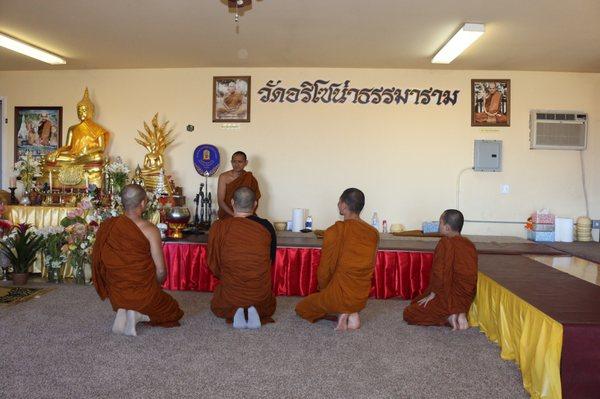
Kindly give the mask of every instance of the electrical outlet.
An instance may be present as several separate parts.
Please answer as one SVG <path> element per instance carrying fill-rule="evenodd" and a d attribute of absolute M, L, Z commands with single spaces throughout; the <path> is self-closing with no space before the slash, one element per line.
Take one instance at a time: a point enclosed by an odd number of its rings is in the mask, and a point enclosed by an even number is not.
<path fill-rule="evenodd" d="M 600 229 L 600 220 L 592 220 L 592 229 Z"/>
<path fill-rule="evenodd" d="M 501 186 L 501 194 L 509 194 L 510 192 L 510 186 L 508 184 L 504 184 L 502 185 Z"/>

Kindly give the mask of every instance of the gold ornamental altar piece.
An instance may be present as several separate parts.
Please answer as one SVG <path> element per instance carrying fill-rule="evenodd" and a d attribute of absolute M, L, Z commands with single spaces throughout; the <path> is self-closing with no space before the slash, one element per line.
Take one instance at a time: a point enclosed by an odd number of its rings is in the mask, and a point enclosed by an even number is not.
<path fill-rule="evenodd" d="M 66 138 L 66 144 L 45 156 L 43 167 L 51 187 L 83 188 L 92 183 L 98 187 L 103 187 L 103 169 L 105 161 L 105 152 L 109 137 L 109 132 L 93 120 L 94 114 L 94 106 L 89 97 L 88 89 L 86 87 L 82 100 L 77 103 L 77 115 L 80 123 L 69 127 Z"/>
<path fill-rule="evenodd" d="M 139 138 L 135 138 L 136 142 L 143 146 L 149 152 L 145 155 L 141 174 L 145 188 L 150 191 L 154 192 L 159 184 L 161 177 L 161 169 L 164 175 L 164 155 L 165 149 L 175 140 L 169 137 L 174 129 L 167 130 L 168 120 L 161 124 L 158 123 L 158 113 L 156 113 L 152 119 L 151 124 L 152 128 L 144 121 L 144 132 L 138 130 Z M 167 184 L 167 191 L 172 191 L 172 187 Z"/>

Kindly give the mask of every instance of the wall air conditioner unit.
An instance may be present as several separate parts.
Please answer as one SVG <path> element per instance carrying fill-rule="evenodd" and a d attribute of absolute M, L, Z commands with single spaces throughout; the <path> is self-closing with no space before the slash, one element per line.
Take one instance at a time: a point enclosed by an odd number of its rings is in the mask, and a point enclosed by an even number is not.
<path fill-rule="evenodd" d="M 571 111 L 556 111 L 532 110 L 530 113 L 530 149 L 547 149 L 570 150 L 585 150 L 587 142 L 587 114 L 583 112 Z"/>

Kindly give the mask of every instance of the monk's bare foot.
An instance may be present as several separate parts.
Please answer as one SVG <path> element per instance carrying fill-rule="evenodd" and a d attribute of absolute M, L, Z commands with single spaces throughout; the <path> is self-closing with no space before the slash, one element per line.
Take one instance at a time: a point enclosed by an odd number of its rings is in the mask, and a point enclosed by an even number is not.
<path fill-rule="evenodd" d="M 123 334 L 125 329 L 126 321 L 126 310 L 121 308 L 117 310 L 116 316 L 113 324 L 112 331 L 113 333 L 118 334 Z"/>
<path fill-rule="evenodd" d="M 338 323 L 335 329 L 337 331 L 346 331 L 348 326 L 348 319 L 349 315 L 344 313 L 345 314 L 340 314 L 338 317 Z"/>
<path fill-rule="evenodd" d="M 136 320 L 136 324 L 138 322 L 149 322 L 150 320 L 149 316 L 146 315 L 139 312 L 135 311 Z"/>
<path fill-rule="evenodd" d="M 136 327 L 137 322 L 137 318 L 136 311 L 131 310 L 127 310 L 126 315 L 126 323 L 124 331 L 124 334 L 128 336 L 137 336 Z"/>
<path fill-rule="evenodd" d="M 244 312 L 244 308 L 240 307 L 241 308 L 238 308 L 234 316 L 233 321 L 233 328 L 238 329 L 242 329 L 247 328 L 247 322 L 245 318 Z"/>
<path fill-rule="evenodd" d="M 357 330 L 360 328 L 361 324 L 359 315 L 357 312 L 349 315 L 348 322 L 348 329 L 351 330 Z"/>
<path fill-rule="evenodd" d="M 247 327 L 250 329 L 258 329 L 262 326 L 261 325 L 260 317 L 255 307 L 253 306 L 252 306 L 248 308 L 248 318 Z"/>
<path fill-rule="evenodd" d="M 458 329 L 461 330 L 467 330 L 469 327 L 468 321 L 465 313 L 460 313 L 458 316 L 457 320 L 458 324 Z"/>
<path fill-rule="evenodd" d="M 458 328 L 458 316 L 457 314 L 453 314 L 448 317 L 448 321 L 451 327 L 452 327 L 452 331 L 456 331 Z"/>

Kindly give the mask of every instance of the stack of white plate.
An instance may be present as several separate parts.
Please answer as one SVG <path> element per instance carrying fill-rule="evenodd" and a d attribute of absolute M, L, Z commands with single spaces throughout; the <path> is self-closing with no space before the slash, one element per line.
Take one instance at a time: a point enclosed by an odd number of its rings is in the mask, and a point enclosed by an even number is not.
<path fill-rule="evenodd" d="M 591 230 L 592 222 L 590 218 L 586 217 L 578 217 L 576 225 L 576 231 L 577 241 L 583 242 L 587 242 L 592 241 L 592 234 Z"/>

